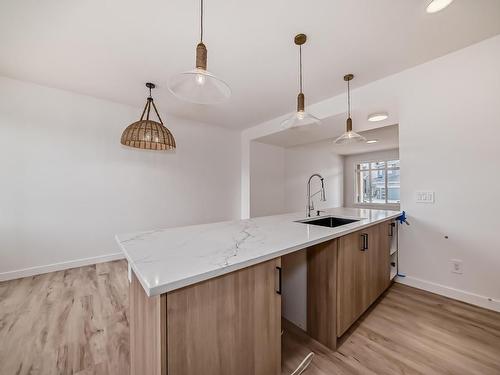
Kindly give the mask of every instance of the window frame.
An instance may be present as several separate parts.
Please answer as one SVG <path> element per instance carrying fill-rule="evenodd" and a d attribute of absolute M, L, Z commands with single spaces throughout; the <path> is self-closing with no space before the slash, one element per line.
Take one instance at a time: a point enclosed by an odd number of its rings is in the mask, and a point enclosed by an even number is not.
<path fill-rule="evenodd" d="M 388 167 L 388 162 L 397 160 L 400 164 L 400 158 L 390 158 L 386 159 L 382 159 L 362 160 L 355 162 L 354 169 L 354 180 L 354 204 L 360 206 L 392 207 L 396 208 L 400 208 L 400 202 L 388 202 L 388 170 L 395 170 L 400 171 L 400 166 L 396 167 Z M 368 172 L 369 177 L 370 189 L 371 193 L 371 172 L 380 170 L 384 170 L 385 196 L 385 203 L 372 202 L 372 198 L 370 193 L 370 202 L 360 202 L 360 198 L 362 197 L 362 192 L 360 192 L 360 182 L 361 172 Z M 381 163 L 382 161 L 384 164 L 384 168 L 373 168 L 372 170 L 371 163 Z M 368 169 L 362 169 L 359 167 L 363 164 L 367 164 L 369 165 Z"/>

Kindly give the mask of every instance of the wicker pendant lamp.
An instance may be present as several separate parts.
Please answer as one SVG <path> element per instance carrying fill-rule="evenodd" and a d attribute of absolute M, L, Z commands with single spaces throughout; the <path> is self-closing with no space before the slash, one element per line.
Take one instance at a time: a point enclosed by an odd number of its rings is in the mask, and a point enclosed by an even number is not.
<path fill-rule="evenodd" d="M 122 134 L 121 140 L 121 144 L 132 147 L 153 150 L 171 150 L 176 148 L 175 140 L 172 134 L 164 125 L 158 112 L 151 94 L 151 90 L 156 87 L 154 83 L 146 83 L 146 87 L 149 88 L 149 96 L 139 121 L 133 123 L 126 128 Z M 150 119 L 151 106 L 158 117 L 159 123 Z"/>

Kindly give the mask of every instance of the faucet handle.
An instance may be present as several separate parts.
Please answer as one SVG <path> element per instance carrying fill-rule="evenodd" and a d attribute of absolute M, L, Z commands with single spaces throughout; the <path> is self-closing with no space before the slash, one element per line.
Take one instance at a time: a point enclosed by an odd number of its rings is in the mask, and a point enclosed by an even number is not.
<path fill-rule="evenodd" d="M 317 216 L 320 216 L 320 213 L 326 213 L 326 211 L 322 210 L 317 210 L 316 213 L 317 211 Z"/>

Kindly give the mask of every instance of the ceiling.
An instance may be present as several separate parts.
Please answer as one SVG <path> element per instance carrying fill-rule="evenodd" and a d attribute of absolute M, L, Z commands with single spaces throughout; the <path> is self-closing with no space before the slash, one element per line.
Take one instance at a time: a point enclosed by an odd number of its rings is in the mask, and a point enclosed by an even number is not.
<path fill-rule="evenodd" d="M 43 0 L 1 0 L 0 5 L 0 75 L 33 82 L 135 106 L 140 110 L 146 91 L 143 84 L 149 80 L 159 85 L 155 95 L 162 111 L 177 116 L 236 129 L 242 129 L 294 110 L 297 90 L 297 51 L 292 41 L 295 34 L 305 32 L 309 39 L 303 50 L 306 100 L 311 103 L 339 94 L 345 90 L 343 75 L 348 72 L 356 73 L 354 88 L 464 47 L 500 33 L 500 0 L 455 0 L 451 7 L 431 16 L 424 11 L 428 0 L 318 0 L 311 2 L 292 0 L 205 0 L 205 42 L 208 48 L 208 69 L 228 82 L 234 92 L 229 102 L 214 106 L 204 106 L 182 103 L 168 92 L 166 83 L 171 75 L 193 68 L 195 47 L 198 39 L 199 0 Z"/>

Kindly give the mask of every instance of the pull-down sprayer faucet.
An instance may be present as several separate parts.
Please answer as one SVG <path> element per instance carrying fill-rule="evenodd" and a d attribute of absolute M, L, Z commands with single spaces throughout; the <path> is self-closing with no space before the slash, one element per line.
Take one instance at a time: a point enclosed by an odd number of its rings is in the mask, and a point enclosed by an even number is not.
<path fill-rule="evenodd" d="M 311 216 L 310 214 L 313 209 L 314 211 L 314 205 L 312 199 L 312 197 L 318 194 L 319 193 L 321 193 L 320 200 L 322 201 L 326 201 L 325 192 L 324 181 L 323 177 L 319 174 L 315 173 L 316 174 L 311 175 L 307 183 L 307 197 L 306 210 L 306 214 L 309 218 Z M 311 179 L 315 177 L 317 177 L 320 179 L 321 183 L 321 189 L 315 193 L 311 195 L 310 190 Z"/>

